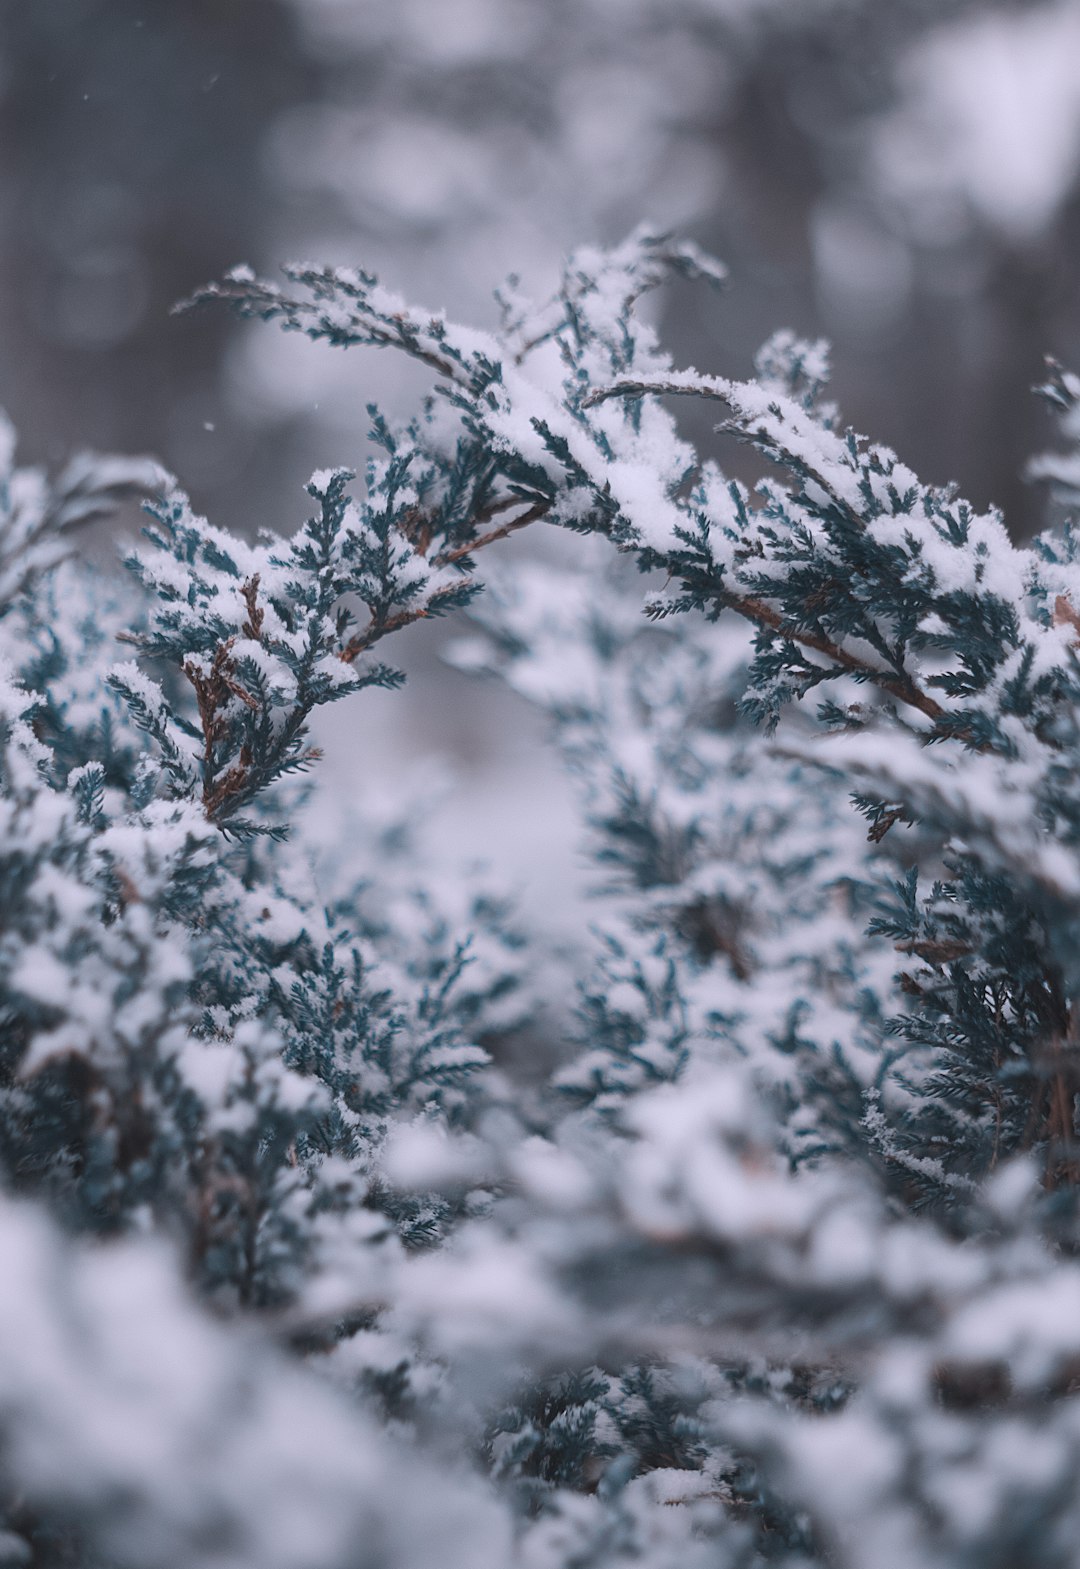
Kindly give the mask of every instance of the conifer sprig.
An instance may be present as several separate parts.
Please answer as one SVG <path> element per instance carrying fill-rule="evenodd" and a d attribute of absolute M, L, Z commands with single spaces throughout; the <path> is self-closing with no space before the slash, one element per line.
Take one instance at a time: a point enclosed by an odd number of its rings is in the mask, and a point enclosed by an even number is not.
<path fill-rule="evenodd" d="M 825 346 L 776 333 L 745 382 L 677 371 L 636 302 L 672 271 L 719 281 L 723 271 L 689 247 L 643 231 L 609 252 L 579 251 L 546 302 L 505 291 L 501 332 L 479 334 L 403 304 L 362 272 L 297 267 L 282 290 L 240 271 L 203 295 L 339 346 L 395 346 L 431 370 L 435 393 L 399 428 L 371 411 L 375 454 L 360 485 L 346 468 L 312 477 L 312 514 L 292 538 L 243 541 L 199 518 L 175 487 L 157 499 L 129 595 L 60 560 L 53 534 L 110 493 L 4 469 L 0 706 L 0 1237 L 14 1267 L 0 1275 L 0 1558 L 133 1569 L 347 1569 L 367 1552 L 391 1569 L 527 1569 L 1061 1568 L 1078 1538 L 1080 897 L 1080 563 L 1068 525 L 1022 549 L 950 490 L 926 486 L 891 453 L 846 431 L 828 401 Z M 547 713 L 577 784 L 595 877 L 594 938 L 522 936 L 492 893 L 410 798 L 395 822 L 357 820 L 321 851 L 287 778 L 315 762 L 307 725 L 316 709 L 400 677 L 367 657 L 392 632 L 459 607 L 473 613 L 457 662 L 499 675 Z M 679 433 L 668 404 L 673 392 L 725 403 L 722 432 L 755 447 L 765 476 L 753 489 L 733 482 Z M 503 562 L 488 546 L 541 520 L 577 534 L 560 560 Z M 1046 395 L 1075 441 L 1076 379 L 1054 368 Z M 1066 497 L 1071 454 L 1054 459 L 1058 499 Z M 138 657 L 111 665 L 119 629 Z"/>

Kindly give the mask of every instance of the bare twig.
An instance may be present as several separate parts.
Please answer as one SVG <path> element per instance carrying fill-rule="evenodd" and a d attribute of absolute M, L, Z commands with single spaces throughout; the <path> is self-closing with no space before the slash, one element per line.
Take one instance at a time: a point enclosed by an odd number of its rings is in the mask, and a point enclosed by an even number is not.
<path fill-rule="evenodd" d="M 384 619 L 374 618 L 363 631 L 354 635 L 339 652 L 339 658 L 348 665 L 383 637 L 403 627 L 430 616 L 437 609 L 439 602 L 457 592 L 458 585 L 454 584 L 435 591 L 427 601 L 413 608 L 408 608 Z M 524 512 L 473 540 L 439 553 L 432 560 L 432 566 L 441 567 L 455 564 L 476 552 L 542 518 L 550 510 L 550 503 L 546 498 L 536 502 Z M 507 501 L 494 505 L 478 516 L 483 519 L 496 515 L 514 502 Z"/>
<path fill-rule="evenodd" d="M 916 708 L 934 721 L 946 717 L 947 711 L 929 695 L 923 692 L 907 677 L 876 669 L 825 637 L 807 630 L 794 627 L 777 611 L 760 599 L 750 596 L 724 595 L 724 605 L 750 621 L 778 632 L 803 646 L 824 654 L 843 670 L 869 680 L 906 705 Z"/>
<path fill-rule="evenodd" d="M 521 529 L 543 517 L 550 509 L 550 503 L 546 499 L 538 502 L 521 514 L 485 534 L 478 537 L 471 541 L 440 553 L 433 560 L 433 564 L 438 566 L 450 565 L 470 555 L 474 552 Z"/>

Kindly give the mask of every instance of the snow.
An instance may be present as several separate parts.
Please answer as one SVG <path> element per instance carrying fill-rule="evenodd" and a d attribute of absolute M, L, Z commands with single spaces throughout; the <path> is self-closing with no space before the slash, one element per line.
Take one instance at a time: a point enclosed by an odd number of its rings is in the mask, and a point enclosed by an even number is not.
<path fill-rule="evenodd" d="M 508 1529 L 500 1512 L 466 1476 L 429 1471 L 407 1510 L 401 1506 L 397 1447 L 334 1393 L 245 1336 L 204 1315 L 189 1299 L 162 1244 L 139 1242 L 76 1250 L 38 1215 L 5 1199 L 0 1207 L 0 1242 L 7 1265 L 0 1283 L 0 1412 L 10 1435 L 4 1458 L 30 1500 L 58 1495 L 102 1521 L 100 1545 L 115 1562 L 159 1569 L 182 1560 L 193 1569 L 238 1569 L 257 1561 L 265 1569 L 318 1569 L 350 1559 L 358 1537 L 377 1540 L 404 1567 L 439 1518 L 452 1569 L 500 1569 L 506 1561 Z M 123 1509 L 101 1512 L 102 1500 L 123 1497 Z"/>
<path fill-rule="evenodd" d="M 1080 895 L 1080 866 L 1070 842 L 1047 831 L 1040 793 L 1064 756 L 1026 716 L 997 709 L 1023 650 L 1004 652 L 980 701 L 1015 744 L 1015 756 L 923 740 L 846 676 L 836 689 L 863 726 L 812 744 L 813 715 L 789 715 L 782 753 L 732 716 L 753 653 L 747 628 L 688 615 L 644 626 L 639 578 L 598 569 L 599 538 L 551 569 L 537 562 L 490 614 L 486 664 L 549 712 L 607 865 L 592 938 L 534 897 L 522 911 L 530 942 L 519 955 L 485 882 L 460 867 L 502 827 L 562 881 L 546 781 L 534 774 L 492 799 L 466 781 L 452 813 L 436 818 L 431 749 L 372 807 L 365 758 L 386 736 L 359 706 L 336 765 L 358 825 L 311 804 L 294 848 L 229 843 L 204 817 L 199 778 L 141 764 L 155 797 L 136 810 L 118 765 L 106 829 L 76 823 L 71 800 L 34 764 L 25 692 L 4 688 L 25 766 L 1 811 L 18 898 L 0 949 L 13 1007 L 25 1007 L 28 1048 L 9 1105 L 34 1105 L 33 1072 L 59 1051 L 82 1054 L 108 1201 L 135 1234 L 156 1224 L 145 1191 L 126 1214 L 127 1189 L 160 1159 L 192 1279 L 205 1273 L 216 1318 L 193 1303 L 171 1252 L 145 1238 L 83 1247 L 39 1214 L 0 1200 L 0 1402 L 6 1480 L 43 1511 L 70 1506 L 119 1569 L 333 1569 L 367 1549 L 391 1569 L 445 1559 L 449 1569 L 500 1569 L 516 1561 L 610 1563 L 613 1526 L 643 1533 L 612 1550 L 652 1568 L 721 1560 L 708 1535 L 684 1552 L 706 1511 L 724 1523 L 730 1442 L 843 1559 L 909 1569 L 972 1559 L 1018 1484 L 1039 1495 L 1067 1474 L 1073 1404 L 1043 1397 L 1079 1353 L 1080 1271 L 1027 1221 L 1037 1162 L 996 1175 L 983 1198 L 979 1168 L 919 1126 L 934 1049 L 890 1033 L 917 1004 L 894 987 L 895 951 L 863 939 L 865 884 L 925 858 L 946 915 L 958 856 L 1002 872 L 1038 915 Z M 622 309 L 657 259 L 642 235 L 617 258 L 580 253 L 567 288 L 594 334 L 573 365 L 593 381 L 625 362 L 627 376 L 724 400 L 736 423 L 814 475 L 796 506 L 777 479 L 740 513 L 716 472 L 703 486 L 722 567 L 785 584 L 784 508 L 839 571 L 852 571 L 823 514 L 839 499 L 869 540 L 888 544 L 938 598 L 923 634 L 954 638 L 948 594 L 1003 598 L 1049 674 L 1067 666 L 1075 627 L 1033 622 L 1024 601 L 1036 569 L 992 515 L 971 517 L 964 549 L 946 542 L 921 504 L 904 514 L 889 492 L 917 482 L 886 448 L 854 448 L 777 387 L 671 372 L 650 328 L 626 348 Z M 536 1381 L 595 1366 L 612 1388 L 643 1362 L 689 1401 L 684 1436 L 708 1456 L 703 1472 L 663 1465 L 638 1478 L 632 1427 L 649 1402 L 632 1392 L 627 1432 L 600 1406 L 587 1498 L 553 1486 L 524 1548 L 511 1546 L 508 1505 L 448 1456 L 479 1451 L 492 1412 L 536 1402 Z M 303 603 L 292 543 L 236 543 L 174 499 L 185 569 L 163 551 L 145 571 L 173 672 L 191 645 L 263 674 L 279 709 L 296 695 L 288 658 L 311 646 L 329 669 L 337 656 L 325 613 L 285 635 L 271 598 Z M 545 423 L 654 553 L 666 554 L 689 511 L 675 489 L 689 451 L 659 398 L 578 405 L 537 355 L 470 412 L 498 453 L 536 454 Z M 928 827 L 870 848 L 844 796 L 862 782 L 915 809 Z M 1030 1402 L 963 1413 L 939 1398 L 945 1376 L 996 1361 Z M 577 1093 L 565 1114 L 511 1055 L 550 1047 L 554 1019 L 570 1032 L 558 1085 Z M 129 663 L 114 682 L 179 737 L 171 690 Z M 127 1161 L 119 1112 L 137 1105 L 152 1125 L 152 1159 Z M 244 637 L 243 576 L 258 570 L 268 609 L 263 637 Z M 796 1375 L 836 1388 L 812 1420 L 797 1413 Z M 446 583 L 398 541 L 397 585 Z M 550 451 L 542 459 L 557 505 L 582 499 Z M 403 1416 L 376 1427 L 370 1412 L 401 1376 Z M 952 1210 L 949 1227 L 910 1201 L 925 1188 Z M 974 1138 L 982 1108 L 938 1102 Z M 302 1348 L 333 1332 L 342 1343 L 304 1369 Z M 1073 570 L 1050 565 L 1038 586 L 1067 595 Z M 445 328 L 464 354 L 486 353 L 487 336 Z M 535 1419 L 544 1444 L 572 1431 L 573 1418 Z M 82 1203 L 81 1146 L 63 1174 Z M 507 1059 L 459 1088 L 487 1060 L 480 1039 Z M 807 370 L 825 374 L 824 351 L 808 345 Z M 408 318 L 436 341 L 441 317 Z M 438 989 L 462 951 L 465 976 Z M 326 1075 L 284 1065 L 329 1059 Z M 992 959 L 972 951 L 973 986 Z M 881 659 L 852 636 L 848 654 Z"/>

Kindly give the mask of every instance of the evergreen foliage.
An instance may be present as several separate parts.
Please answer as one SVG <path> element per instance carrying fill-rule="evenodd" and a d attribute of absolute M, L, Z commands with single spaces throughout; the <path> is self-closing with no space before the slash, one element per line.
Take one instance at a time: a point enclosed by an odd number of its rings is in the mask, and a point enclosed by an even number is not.
<path fill-rule="evenodd" d="M 0 1561 L 51 1565 L 192 1566 L 593 1569 L 822 1564 L 858 1569 L 1067 1565 L 1077 1561 L 1080 1337 L 1078 1055 L 1080 564 L 1068 525 L 1019 549 L 1002 525 L 846 429 L 828 401 L 826 348 L 777 333 L 744 383 L 675 368 L 636 306 L 671 273 L 720 283 L 724 271 L 693 248 L 641 231 L 610 252 L 579 251 L 546 304 L 503 291 L 501 332 L 485 335 L 416 311 L 358 270 L 293 268 L 279 287 L 240 269 L 201 296 L 338 346 L 395 347 L 431 371 L 434 391 L 405 429 L 370 411 L 375 453 L 360 489 L 345 468 L 312 477 L 313 514 L 290 540 L 243 541 L 204 521 L 165 477 L 87 461 L 51 483 L 0 452 L 0 909 L 2 1244 L 0 1291 Z M 545 712 L 577 784 L 596 871 L 596 939 L 588 953 L 553 953 L 472 874 L 444 881 L 368 838 L 331 880 L 304 839 L 312 712 L 402 678 L 372 653 L 392 632 L 468 605 L 474 622 L 453 657 L 508 683 Z M 71 529 L 127 485 L 151 483 L 150 522 L 125 584 L 62 558 Z M 558 961 L 579 1002 L 550 1086 L 514 1072 L 537 1021 L 537 979 Z M 723 432 L 757 451 L 763 477 L 750 490 L 679 435 L 673 396 L 716 402 Z M 498 561 L 499 542 L 540 520 L 578 535 L 555 563 Z M 1074 436 L 1077 380 L 1053 367 L 1045 393 Z M 1075 458 L 1037 462 L 1068 502 Z"/>

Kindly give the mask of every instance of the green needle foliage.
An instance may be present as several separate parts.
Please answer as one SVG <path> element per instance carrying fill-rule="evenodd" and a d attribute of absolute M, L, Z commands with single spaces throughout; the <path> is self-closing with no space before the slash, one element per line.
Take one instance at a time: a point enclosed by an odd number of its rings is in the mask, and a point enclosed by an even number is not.
<path fill-rule="evenodd" d="M 1068 521 L 1024 549 L 950 490 L 925 485 L 891 452 L 849 432 L 826 397 L 826 347 L 776 333 L 744 382 L 674 368 L 637 302 L 672 273 L 720 284 L 724 270 L 691 247 L 642 231 L 611 251 L 578 252 L 547 303 L 504 290 L 500 332 L 481 334 L 412 308 L 359 270 L 294 268 L 278 286 L 240 269 L 199 296 L 337 346 L 393 347 L 431 371 L 432 393 L 400 429 L 370 408 L 373 457 L 361 486 L 346 468 L 311 478 L 312 514 L 291 539 L 241 540 L 202 520 L 167 477 L 87 459 L 52 482 L 0 452 L 0 1247 L 0 1562 L 127 1569 L 419 1569 L 435 1561 L 464 1569 L 1061 1568 L 1079 1561 L 1080 1241 L 1080 563 Z M 540 707 L 576 785 L 594 874 L 594 938 L 571 945 L 466 867 L 474 846 L 424 842 L 411 800 L 391 835 L 361 821 L 331 868 L 310 835 L 311 715 L 332 702 L 347 726 L 369 687 L 401 684 L 375 646 L 416 621 L 469 608 L 451 657 Z M 135 485 L 149 491 L 146 537 L 122 581 L 66 559 L 73 528 Z M 674 398 L 715 403 L 721 432 L 757 453 L 759 483 L 735 482 L 679 434 Z M 499 560 L 501 540 L 541 522 L 572 535 L 550 559 Z M 1075 447 L 1032 464 L 1067 510 L 1079 491 Z M 1074 444 L 1080 382 L 1054 366 L 1043 392 Z M 558 1065 L 548 1084 L 519 1069 L 537 1041 Z"/>

